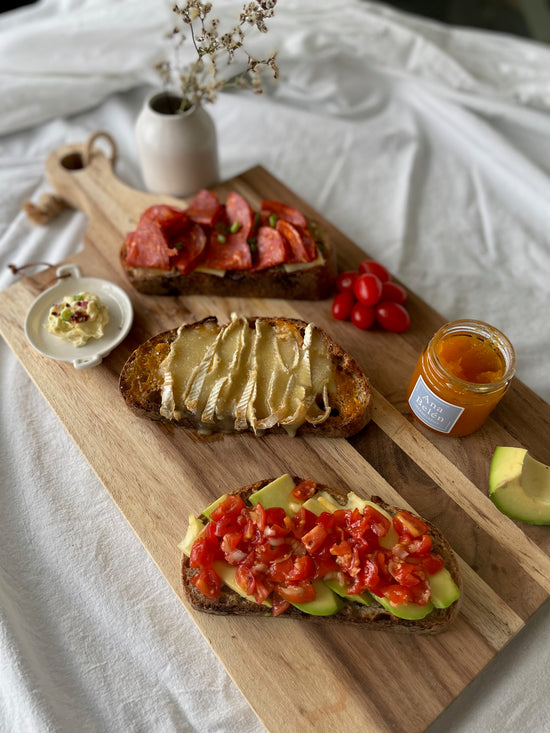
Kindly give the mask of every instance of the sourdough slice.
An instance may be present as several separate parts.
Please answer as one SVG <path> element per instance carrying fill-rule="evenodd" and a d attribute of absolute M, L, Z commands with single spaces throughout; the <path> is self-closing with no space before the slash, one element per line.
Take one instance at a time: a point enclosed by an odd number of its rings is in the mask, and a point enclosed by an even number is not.
<path fill-rule="evenodd" d="M 126 262 L 126 246 L 124 242 L 120 251 L 120 260 L 122 268 L 132 286 L 141 293 L 152 295 L 214 295 L 222 297 L 240 297 L 279 298 L 301 300 L 320 300 L 330 297 L 334 292 L 337 269 L 335 250 L 331 240 L 326 233 L 316 222 L 309 220 L 307 225 L 321 255 L 319 263 L 291 267 L 287 269 L 283 264 L 256 272 L 249 270 L 227 270 L 222 275 L 198 270 L 183 275 L 175 268 L 169 271 L 154 270 L 128 266 Z"/>
<path fill-rule="evenodd" d="M 341 610 L 335 614 L 327 616 L 316 616 L 302 612 L 291 605 L 279 618 L 290 618 L 321 623 L 341 623 L 363 625 L 368 630 L 386 630 L 409 633 L 434 634 L 446 630 L 455 619 L 458 613 L 462 596 L 462 583 L 458 562 L 448 542 L 434 525 L 423 519 L 429 528 L 429 533 L 433 543 L 433 551 L 444 559 L 445 565 L 461 592 L 460 598 L 447 608 L 441 609 L 436 608 L 427 616 L 420 620 L 407 620 L 396 617 L 377 603 L 367 606 L 352 602 L 346 602 Z M 189 559 L 184 554 L 182 562 L 182 580 L 184 595 L 194 608 L 203 612 L 220 615 L 261 616 L 272 616 L 270 609 L 249 601 L 223 584 L 220 595 L 215 600 L 207 599 L 189 580 L 198 570 L 189 567 Z M 241 496 L 246 503 L 251 494 L 273 481 L 272 477 L 227 493 Z M 317 491 L 327 491 L 337 503 L 344 506 L 347 499 L 346 495 L 328 486 L 317 484 Z M 401 509 L 386 503 L 379 496 L 373 496 L 369 499 L 393 516 Z M 293 479 L 296 484 L 305 479 L 294 476 Z M 206 517 L 200 516 L 202 520 L 206 521 Z"/>
<path fill-rule="evenodd" d="M 152 337 L 133 352 L 122 369 L 120 380 L 120 391 L 128 406 L 135 412 L 150 419 L 163 421 L 205 433 L 220 432 L 229 433 L 251 431 L 260 435 L 266 432 L 286 433 L 293 435 L 317 434 L 326 437 L 348 437 L 360 431 L 369 422 L 372 395 L 369 382 L 353 358 L 334 342 L 324 330 L 300 320 L 283 318 L 245 318 L 233 314 L 230 323 L 220 326 L 213 316 Z M 242 364 L 230 342 L 228 348 L 218 344 L 219 351 L 209 352 L 202 342 L 215 339 L 223 329 L 229 340 L 229 328 L 235 329 L 234 338 L 248 340 L 248 346 L 242 346 Z M 305 349 L 306 342 L 312 348 L 306 361 L 299 350 L 301 360 L 290 377 L 284 370 L 284 360 L 270 358 L 285 351 L 281 344 L 290 343 L 294 349 Z M 191 372 L 186 393 L 177 383 L 176 370 L 181 362 Z M 301 403 L 296 395 L 303 395 L 304 369 L 319 377 L 311 378 L 312 386 Z M 275 403 L 293 406 L 286 414 L 280 408 L 267 416 L 258 409 Z M 242 404 L 247 395 L 254 393 L 254 410 L 245 412 Z M 193 361 L 190 356 L 199 341 L 203 361 Z M 264 395 L 269 388 L 274 399 L 266 400 Z M 274 365 L 275 360 L 282 365 L 278 372 Z M 291 358 L 287 348 L 284 359 Z M 325 379 L 321 390 L 319 378 Z M 320 351 L 313 351 L 314 343 Z"/>

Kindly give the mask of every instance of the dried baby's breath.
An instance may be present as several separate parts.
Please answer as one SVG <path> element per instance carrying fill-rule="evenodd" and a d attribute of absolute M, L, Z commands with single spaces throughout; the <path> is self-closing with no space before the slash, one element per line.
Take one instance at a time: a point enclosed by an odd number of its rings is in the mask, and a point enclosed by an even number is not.
<path fill-rule="evenodd" d="M 215 102 L 220 91 L 230 86 L 249 89 L 257 93 L 262 93 L 261 73 L 268 69 L 276 80 L 279 74 L 275 52 L 267 58 L 256 59 L 244 47 L 246 33 L 254 29 L 262 33 L 268 33 L 267 20 L 273 16 L 277 0 L 254 0 L 244 5 L 235 26 L 225 32 L 221 32 L 219 19 L 213 15 L 213 3 L 196 0 L 188 0 L 184 3 L 174 3 L 172 10 L 176 17 L 176 23 L 170 35 L 174 42 L 174 61 L 162 60 L 156 67 L 167 87 L 177 88 L 182 97 L 182 109 L 208 102 Z M 182 68 L 177 61 L 183 45 L 191 43 L 196 55 L 195 60 Z M 245 67 L 233 76 L 227 74 L 227 66 L 238 61 Z"/>

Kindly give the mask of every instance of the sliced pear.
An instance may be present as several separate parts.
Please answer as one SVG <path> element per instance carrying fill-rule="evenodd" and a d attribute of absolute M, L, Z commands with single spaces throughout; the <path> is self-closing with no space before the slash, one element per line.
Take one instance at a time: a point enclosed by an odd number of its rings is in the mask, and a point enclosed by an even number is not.
<path fill-rule="evenodd" d="M 500 511 L 515 520 L 531 524 L 542 525 L 550 524 L 550 467 L 534 459 L 526 449 L 514 447 L 497 447 L 492 458 L 489 477 L 489 496 Z"/>

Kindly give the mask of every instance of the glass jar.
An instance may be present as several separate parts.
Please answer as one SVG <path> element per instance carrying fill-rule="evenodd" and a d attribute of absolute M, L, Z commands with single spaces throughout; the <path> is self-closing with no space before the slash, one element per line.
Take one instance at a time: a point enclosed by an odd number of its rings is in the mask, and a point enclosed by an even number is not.
<path fill-rule="evenodd" d="M 467 435 L 479 428 L 506 392 L 514 374 L 516 361 L 514 349 L 505 335 L 497 329 L 484 322 L 472 320 L 459 320 L 447 324 L 437 331 L 423 351 L 413 373 L 407 389 L 407 399 L 414 416 L 432 431 L 456 437 Z"/>

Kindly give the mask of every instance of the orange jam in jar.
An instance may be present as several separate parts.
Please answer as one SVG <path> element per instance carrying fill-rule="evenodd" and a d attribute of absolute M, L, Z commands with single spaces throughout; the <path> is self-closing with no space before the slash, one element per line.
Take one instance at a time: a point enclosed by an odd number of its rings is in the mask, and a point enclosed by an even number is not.
<path fill-rule="evenodd" d="M 512 345 L 503 333 L 486 323 L 473 320 L 461 320 L 446 324 L 434 335 L 420 356 L 408 386 L 407 399 L 413 414 L 427 427 L 437 432 L 456 437 L 470 434 L 479 428 L 506 392 L 515 371 L 515 354 Z"/>

